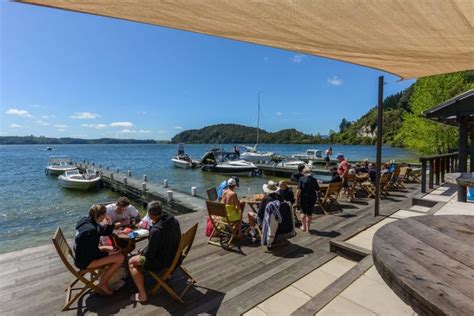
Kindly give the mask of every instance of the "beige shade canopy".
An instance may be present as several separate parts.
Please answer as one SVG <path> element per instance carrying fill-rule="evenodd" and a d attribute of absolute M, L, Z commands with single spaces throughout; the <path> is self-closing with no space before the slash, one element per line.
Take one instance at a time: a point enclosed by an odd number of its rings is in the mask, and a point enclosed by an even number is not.
<path fill-rule="evenodd" d="M 465 70 L 474 69 L 474 0 L 251 0 L 107 0 L 98 1 L 76 0 L 22 0 L 22 2 L 152 24 L 284 49 L 297 52 L 326 57 L 382 70 L 395 74 L 405 79 Z"/>

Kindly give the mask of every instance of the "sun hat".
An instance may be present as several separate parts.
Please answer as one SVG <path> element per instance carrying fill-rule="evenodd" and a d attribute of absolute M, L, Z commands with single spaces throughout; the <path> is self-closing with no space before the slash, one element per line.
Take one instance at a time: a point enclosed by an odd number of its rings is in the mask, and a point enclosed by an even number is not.
<path fill-rule="evenodd" d="M 235 179 L 233 178 L 231 178 L 227 180 L 227 184 L 229 187 L 232 186 L 237 186 L 237 183 Z"/>
<path fill-rule="evenodd" d="M 271 180 L 267 183 L 263 185 L 263 189 L 264 193 L 269 194 L 271 194 L 277 192 L 279 189 L 277 185 L 274 181 Z"/>
<path fill-rule="evenodd" d="M 344 155 L 342 153 L 338 153 L 336 157 L 337 158 L 344 158 Z"/>

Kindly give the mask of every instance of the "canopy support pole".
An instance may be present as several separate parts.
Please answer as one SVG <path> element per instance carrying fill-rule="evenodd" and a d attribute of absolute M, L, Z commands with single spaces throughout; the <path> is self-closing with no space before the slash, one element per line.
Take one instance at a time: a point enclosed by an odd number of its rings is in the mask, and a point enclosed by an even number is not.
<path fill-rule="evenodd" d="M 380 184 L 381 172 L 382 148 L 382 131 L 383 125 L 382 127 L 383 121 L 383 91 L 384 77 L 379 75 L 378 86 L 378 95 L 377 118 L 377 129 L 376 152 L 376 179 L 375 188 L 376 186 L 375 192 L 375 196 L 374 217 L 379 216 L 380 202 Z"/>
<path fill-rule="evenodd" d="M 459 172 L 463 173 L 467 172 L 467 167 L 468 145 L 468 118 L 469 117 L 465 116 L 458 117 L 459 127 Z M 467 188 L 464 186 L 458 185 L 458 202 L 466 202 L 467 198 Z"/>
<path fill-rule="evenodd" d="M 471 122 L 471 125 L 469 126 L 470 138 L 470 172 L 474 172 L 474 127 Z"/>

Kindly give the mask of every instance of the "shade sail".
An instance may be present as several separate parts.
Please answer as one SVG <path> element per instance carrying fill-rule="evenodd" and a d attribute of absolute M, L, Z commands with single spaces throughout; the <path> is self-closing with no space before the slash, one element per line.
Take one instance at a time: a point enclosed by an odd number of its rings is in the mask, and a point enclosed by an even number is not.
<path fill-rule="evenodd" d="M 383 70 L 406 79 L 465 70 L 474 68 L 474 1 L 466 0 L 265 0 L 244 1 L 240 0 L 106 0 L 99 1 L 75 0 L 22 0 L 22 2 L 147 23 L 269 46 L 314 55 L 326 57 Z"/>

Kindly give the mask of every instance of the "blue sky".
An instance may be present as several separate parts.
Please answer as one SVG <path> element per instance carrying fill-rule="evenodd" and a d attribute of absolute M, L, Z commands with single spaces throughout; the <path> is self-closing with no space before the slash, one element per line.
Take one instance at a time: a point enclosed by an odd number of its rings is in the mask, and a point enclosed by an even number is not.
<path fill-rule="evenodd" d="M 71 137 L 94 138 L 102 137 L 168 139 L 180 131 L 220 123 L 234 123 L 256 126 L 257 93 L 261 91 L 261 128 L 271 131 L 292 127 L 310 134 L 327 134 L 330 129 L 337 129 L 342 118 L 355 120 L 377 103 L 377 77 L 382 74 L 386 76 L 385 97 L 409 86 L 414 80 L 398 81 L 397 77 L 380 71 L 333 60 L 208 36 L 114 19 L 2 1 L 0 5 L 0 108 L 0 135 L 41 135 L 53 137 Z"/>

